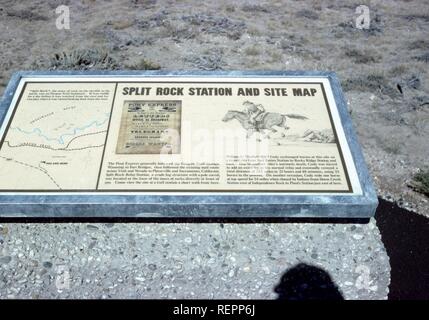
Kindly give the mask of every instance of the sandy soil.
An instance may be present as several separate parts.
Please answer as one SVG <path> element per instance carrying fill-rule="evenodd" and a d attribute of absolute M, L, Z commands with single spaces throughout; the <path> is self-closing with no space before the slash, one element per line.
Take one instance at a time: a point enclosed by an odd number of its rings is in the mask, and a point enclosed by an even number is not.
<path fill-rule="evenodd" d="M 429 151 L 429 83 L 428 72 L 429 50 L 429 3 L 402 1 L 369 1 L 371 21 L 368 31 L 355 28 L 356 8 L 363 1 L 305 1 L 271 1 L 267 2 L 245 1 L 206 1 L 159 1 L 153 0 L 87 1 L 47 0 L 24 1 L 0 0 L 0 93 L 2 93 L 12 73 L 18 70 L 41 69 L 134 69 L 161 68 L 167 70 L 183 69 L 224 70 L 322 70 L 335 71 L 341 79 L 352 117 L 370 169 L 378 189 L 379 195 L 425 215 L 429 215 L 429 206 L 427 197 L 410 189 L 409 184 L 414 174 L 428 165 Z M 55 7 L 67 3 L 70 7 L 71 30 L 58 30 L 55 25 Z"/>

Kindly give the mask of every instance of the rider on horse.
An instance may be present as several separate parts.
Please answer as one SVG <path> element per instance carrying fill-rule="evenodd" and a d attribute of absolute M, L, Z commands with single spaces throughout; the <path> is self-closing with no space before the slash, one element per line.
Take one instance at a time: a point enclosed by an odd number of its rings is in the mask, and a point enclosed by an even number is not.
<path fill-rule="evenodd" d="M 249 122 L 256 127 L 257 125 L 257 120 L 261 120 L 256 118 L 258 118 L 258 117 L 264 113 L 265 113 L 265 111 L 264 107 L 260 104 L 256 104 L 249 101 L 245 101 L 243 104 L 245 108 L 244 111 L 249 117 Z"/>

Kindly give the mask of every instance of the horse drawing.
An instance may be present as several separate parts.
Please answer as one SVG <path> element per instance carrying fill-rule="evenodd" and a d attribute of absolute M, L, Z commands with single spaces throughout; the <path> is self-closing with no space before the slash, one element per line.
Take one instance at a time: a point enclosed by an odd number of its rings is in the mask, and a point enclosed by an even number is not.
<path fill-rule="evenodd" d="M 225 115 L 221 121 L 227 122 L 236 119 L 247 132 L 246 138 L 250 138 L 255 132 L 260 132 L 264 130 L 269 130 L 274 133 L 278 131 L 273 127 L 275 126 L 280 127 L 288 130 L 287 123 L 287 118 L 297 119 L 302 120 L 309 119 L 306 117 L 301 115 L 293 114 L 283 114 L 272 112 L 266 112 L 259 116 L 259 120 L 258 118 L 255 124 L 251 122 L 247 113 L 239 111 L 229 110 Z M 284 133 L 282 136 L 284 137 Z"/>

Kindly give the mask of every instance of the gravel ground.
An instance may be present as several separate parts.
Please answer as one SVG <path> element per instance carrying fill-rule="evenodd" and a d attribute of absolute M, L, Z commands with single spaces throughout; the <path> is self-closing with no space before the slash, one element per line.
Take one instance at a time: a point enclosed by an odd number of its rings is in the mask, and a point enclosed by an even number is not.
<path fill-rule="evenodd" d="M 374 220 L 367 224 L 286 224 L 282 223 L 262 224 L 225 224 L 217 223 L 175 224 L 108 223 L 98 224 L 4 224 L 0 227 L 2 240 L 0 247 L 0 297 L 7 298 L 210 298 L 245 299 L 249 298 L 274 299 L 278 297 L 274 290 L 287 270 L 301 263 L 320 268 L 329 274 L 345 299 L 383 299 L 387 298 L 390 272 L 389 261 Z"/>

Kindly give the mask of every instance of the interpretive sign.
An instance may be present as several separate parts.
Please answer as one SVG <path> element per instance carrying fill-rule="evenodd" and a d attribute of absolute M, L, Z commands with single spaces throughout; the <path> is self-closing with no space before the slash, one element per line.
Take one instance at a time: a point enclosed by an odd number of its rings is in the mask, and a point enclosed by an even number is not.
<path fill-rule="evenodd" d="M 377 205 L 377 199 L 354 133 L 337 79 L 333 73 L 282 72 L 46 72 L 22 72 L 14 75 L 7 89 L 0 108 L 0 216 L 69 217 L 126 217 L 371 217 Z"/>

